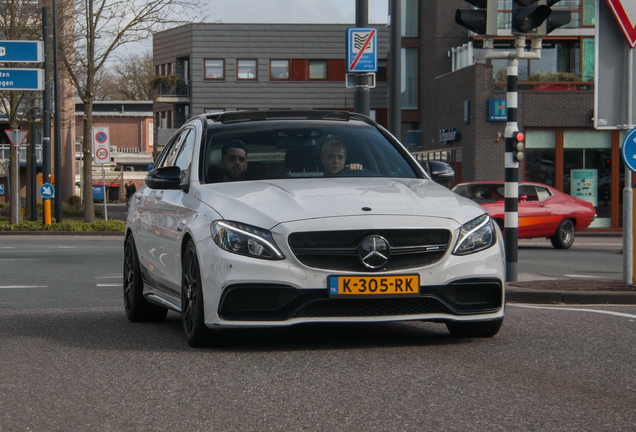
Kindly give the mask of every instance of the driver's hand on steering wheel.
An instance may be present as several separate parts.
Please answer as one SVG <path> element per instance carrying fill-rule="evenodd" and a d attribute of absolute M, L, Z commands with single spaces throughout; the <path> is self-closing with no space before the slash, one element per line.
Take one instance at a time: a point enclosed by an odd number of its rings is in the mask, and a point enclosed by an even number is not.
<path fill-rule="evenodd" d="M 362 164 L 356 163 L 352 163 L 344 166 L 345 169 L 354 170 L 362 170 L 363 168 Z"/>

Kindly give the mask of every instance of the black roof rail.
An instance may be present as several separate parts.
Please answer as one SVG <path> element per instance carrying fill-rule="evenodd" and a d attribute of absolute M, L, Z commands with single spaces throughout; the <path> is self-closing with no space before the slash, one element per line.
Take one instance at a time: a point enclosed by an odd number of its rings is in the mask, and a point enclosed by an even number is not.
<path fill-rule="evenodd" d="M 237 111 L 209 114 L 205 114 L 209 120 L 226 124 L 240 122 L 270 120 L 325 120 L 348 121 L 353 117 L 360 120 L 366 119 L 366 117 L 361 118 L 347 111 L 309 110 L 262 110 L 258 111 Z"/>

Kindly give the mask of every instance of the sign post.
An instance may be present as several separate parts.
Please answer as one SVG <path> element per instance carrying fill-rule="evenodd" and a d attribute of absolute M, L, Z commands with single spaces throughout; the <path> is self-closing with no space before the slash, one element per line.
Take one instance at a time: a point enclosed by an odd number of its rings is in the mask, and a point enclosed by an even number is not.
<path fill-rule="evenodd" d="M 377 45 L 378 33 L 376 28 L 367 28 L 368 20 L 366 14 L 366 2 L 362 0 L 356 0 L 356 24 L 358 27 L 347 29 L 345 42 L 346 48 L 347 73 L 351 73 L 355 75 L 354 97 L 354 111 L 366 115 L 370 115 L 370 96 L 368 79 L 370 75 L 374 76 L 378 68 L 378 52 Z"/>
<path fill-rule="evenodd" d="M 104 165 L 110 162 L 110 153 L 111 155 L 110 142 L 109 127 L 94 127 L 92 135 L 93 137 L 93 162 L 102 165 L 102 183 L 104 202 L 104 207 L 105 221 L 108 221 L 107 210 L 107 200 L 105 180 L 105 170 Z"/>
<path fill-rule="evenodd" d="M 596 18 L 597 28 L 595 42 L 595 78 L 596 76 L 594 123 L 595 129 L 633 129 L 635 124 L 633 105 L 635 87 L 633 86 L 634 64 L 633 49 L 636 45 L 636 9 L 632 0 L 597 0 Z M 635 137 L 632 130 L 625 138 L 621 152 L 625 163 L 630 169 L 625 171 L 625 180 L 623 192 L 623 283 L 634 283 L 634 196 L 632 184 L 633 156 L 632 143 Z"/>
<path fill-rule="evenodd" d="M 19 224 L 20 206 L 21 202 L 20 197 L 19 174 L 19 162 L 18 164 L 19 157 L 18 155 L 20 147 L 25 140 L 30 130 L 5 130 L 5 133 L 15 149 L 15 157 L 11 164 L 10 199 L 12 203 L 11 224 Z"/>

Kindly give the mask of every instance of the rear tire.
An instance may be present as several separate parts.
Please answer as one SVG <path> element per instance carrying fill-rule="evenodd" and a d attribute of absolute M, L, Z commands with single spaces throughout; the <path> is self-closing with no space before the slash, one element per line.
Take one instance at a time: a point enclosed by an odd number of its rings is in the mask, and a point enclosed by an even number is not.
<path fill-rule="evenodd" d="M 189 241 L 184 252 L 182 262 L 182 287 L 181 292 L 182 324 L 186 340 L 191 347 L 202 347 L 216 345 L 220 344 L 220 330 L 211 330 L 205 324 L 204 307 L 204 303 L 200 268 L 194 243 Z"/>
<path fill-rule="evenodd" d="M 554 235 L 550 239 L 553 246 L 557 249 L 567 249 L 571 247 L 573 243 L 574 239 L 574 225 L 572 221 L 568 219 L 561 221 Z"/>
<path fill-rule="evenodd" d="M 123 293 L 125 310 L 127 318 L 132 322 L 158 322 L 164 320 L 168 311 L 167 309 L 150 303 L 143 297 L 143 283 L 136 246 L 132 234 L 126 240 L 124 250 L 123 283 Z"/>
<path fill-rule="evenodd" d="M 464 322 L 447 322 L 446 325 L 448 330 L 454 338 L 481 338 L 492 337 L 496 335 L 500 329 L 503 323 L 503 318 L 490 321 Z"/>

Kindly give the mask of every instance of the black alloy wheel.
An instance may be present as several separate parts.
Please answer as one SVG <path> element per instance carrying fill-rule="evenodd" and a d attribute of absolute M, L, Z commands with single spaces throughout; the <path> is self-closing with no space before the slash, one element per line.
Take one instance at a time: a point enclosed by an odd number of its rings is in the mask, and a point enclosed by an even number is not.
<path fill-rule="evenodd" d="M 219 331 L 210 329 L 205 325 L 204 314 L 204 306 L 200 268 L 194 243 L 189 241 L 184 252 L 182 260 L 182 286 L 181 293 L 182 323 L 186 340 L 190 346 L 195 347 L 209 346 L 215 343 L 214 336 L 218 336 Z"/>
<path fill-rule="evenodd" d="M 574 225 L 571 219 L 566 219 L 561 222 L 558 227 L 554 235 L 550 239 L 553 246 L 557 249 L 568 249 L 572 246 L 574 239 Z"/>
<path fill-rule="evenodd" d="M 133 236 L 129 235 L 125 242 L 124 251 L 123 280 L 123 293 L 125 310 L 127 318 L 132 322 L 158 322 L 164 320 L 168 311 L 167 309 L 150 303 L 143 297 L 143 281 L 140 268 L 138 256 Z"/>

